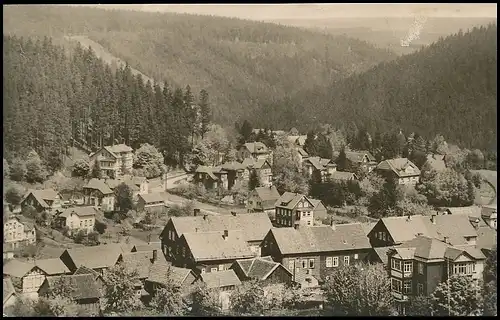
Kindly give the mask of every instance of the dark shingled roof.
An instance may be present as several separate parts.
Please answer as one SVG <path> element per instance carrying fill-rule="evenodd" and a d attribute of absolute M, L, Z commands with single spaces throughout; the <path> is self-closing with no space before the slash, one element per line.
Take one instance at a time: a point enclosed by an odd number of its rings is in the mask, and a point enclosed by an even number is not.
<path fill-rule="evenodd" d="M 243 230 L 246 241 L 258 241 L 263 239 L 267 233 L 272 228 L 272 224 L 267 214 L 268 213 L 251 213 L 253 214 L 220 215 L 195 216 L 183 217 L 172 217 L 170 218 L 179 238 L 184 233 L 219 231 L 228 230 Z M 250 228 L 247 226 L 253 226 Z"/>
<path fill-rule="evenodd" d="M 225 259 L 233 259 L 253 257 L 254 256 L 249 247 L 242 231 L 238 230 L 228 230 L 229 234 L 228 238 L 225 239 L 223 235 L 223 231 L 185 233 L 181 236 L 184 237 L 187 244 L 195 261 L 203 261 Z"/>
<path fill-rule="evenodd" d="M 78 275 L 89 274 L 93 276 L 94 278 L 95 279 L 96 279 L 101 276 L 100 275 L 98 272 L 92 269 L 88 268 L 84 266 L 80 266 L 74 273 L 74 275 Z"/>
<path fill-rule="evenodd" d="M 491 250 L 496 246 L 497 242 L 497 231 L 493 229 L 488 226 L 483 226 L 485 227 L 479 227 L 477 231 L 478 233 L 478 237 L 476 243 L 477 247 L 481 249 L 486 249 Z"/>
<path fill-rule="evenodd" d="M 201 278 L 208 288 L 219 288 L 227 286 L 236 286 L 241 284 L 241 282 L 238 278 L 234 271 L 230 269 L 230 270 L 219 271 L 217 272 L 213 272 L 201 274 Z"/>
<path fill-rule="evenodd" d="M 49 200 L 53 201 L 58 195 L 58 194 L 55 190 L 51 189 L 46 189 L 42 190 L 29 190 L 26 196 L 23 200 L 27 198 L 31 193 L 39 203 L 41 205 L 46 208 L 47 208 L 51 207 L 45 202 L 45 200 Z"/>
<path fill-rule="evenodd" d="M 301 227 L 299 229 L 291 228 L 274 228 L 270 231 L 276 240 L 279 249 L 282 254 L 296 254 L 301 253 L 324 252 L 361 249 L 365 249 L 372 248 L 360 222 L 351 224 L 343 224 L 335 226 L 335 230 L 330 226 L 323 226 Z"/>
<path fill-rule="evenodd" d="M 420 171 L 416 165 L 406 158 L 399 158 L 395 159 L 390 159 L 382 161 L 377 167 L 378 170 L 391 171 L 395 173 L 399 177 L 407 177 L 418 176 L 420 175 Z"/>
<path fill-rule="evenodd" d="M 61 279 L 68 285 L 73 289 L 72 298 L 76 300 L 84 299 L 99 298 L 102 296 L 101 291 L 93 275 L 89 274 L 83 274 L 79 275 L 73 275 L 59 276 L 47 277 L 46 280 L 51 288 L 53 286 Z"/>

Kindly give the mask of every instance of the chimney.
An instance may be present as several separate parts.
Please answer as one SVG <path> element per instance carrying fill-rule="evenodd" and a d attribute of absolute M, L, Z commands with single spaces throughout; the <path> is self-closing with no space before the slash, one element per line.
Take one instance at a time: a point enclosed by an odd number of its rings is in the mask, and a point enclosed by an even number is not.
<path fill-rule="evenodd" d="M 235 211 L 231 211 L 232 216 L 236 216 L 236 212 Z"/>
<path fill-rule="evenodd" d="M 224 235 L 223 236 L 226 241 L 229 236 L 229 232 L 226 228 L 226 230 L 224 230 Z"/>
<path fill-rule="evenodd" d="M 152 261 L 154 264 L 157 260 L 157 250 L 155 250 L 157 249 L 153 250 L 153 254 Z"/>
<path fill-rule="evenodd" d="M 431 217 L 431 223 L 435 225 L 436 223 L 436 214 L 433 214 Z"/>
<path fill-rule="evenodd" d="M 445 236 L 443 241 L 447 244 L 449 244 L 449 238 L 446 236 Z"/>
<path fill-rule="evenodd" d="M 193 212 L 193 214 L 195 217 L 198 216 L 199 212 L 200 214 L 200 209 L 199 208 L 195 208 Z"/>
<path fill-rule="evenodd" d="M 207 219 L 207 215 L 205 215 L 207 214 L 203 215 L 203 219 L 206 220 Z"/>

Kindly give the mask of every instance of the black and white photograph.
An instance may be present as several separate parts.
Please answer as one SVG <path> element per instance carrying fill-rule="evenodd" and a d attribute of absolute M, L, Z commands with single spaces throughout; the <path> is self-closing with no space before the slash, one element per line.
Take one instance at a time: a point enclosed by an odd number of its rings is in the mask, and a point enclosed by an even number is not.
<path fill-rule="evenodd" d="M 497 316 L 497 3 L 478 3 L 100 4 L 3 4 L 3 317 L 112 317 L 375 316 Z"/>

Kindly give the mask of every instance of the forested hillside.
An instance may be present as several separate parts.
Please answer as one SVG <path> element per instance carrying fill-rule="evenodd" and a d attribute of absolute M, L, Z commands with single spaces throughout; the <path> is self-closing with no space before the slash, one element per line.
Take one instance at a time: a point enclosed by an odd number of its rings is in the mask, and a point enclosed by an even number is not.
<path fill-rule="evenodd" d="M 394 61 L 381 64 L 368 71 L 337 83 L 326 90 L 317 90 L 295 96 L 293 99 L 271 106 L 266 106 L 261 112 L 273 110 L 273 114 L 268 113 L 266 117 L 273 123 L 281 119 L 282 127 L 301 126 L 303 129 L 319 121 L 339 125 L 355 125 L 359 128 L 365 128 L 372 133 L 400 128 L 407 132 L 415 132 L 430 138 L 440 133 L 449 141 L 468 148 L 496 149 L 497 95 L 497 25 L 490 25 L 486 27 L 475 28 L 469 32 L 451 35 L 413 54 L 401 57 Z"/>
<path fill-rule="evenodd" d="M 202 135 L 207 129 L 209 118 L 209 97 L 205 90 L 201 90 L 199 100 L 187 85 L 184 89 L 174 88 L 165 83 L 162 90 L 159 85 L 145 84 L 140 75 L 134 77 L 127 66 L 114 71 L 90 50 L 78 46 L 68 55 L 62 47 L 52 44 L 49 38 L 34 41 L 15 37 L 3 36 L 3 63 L 4 157 L 10 160 L 14 157 L 22 157 L 33 148 L 44 161 L 57 167 L 68 146 L 77 143 L 81 146 L 94 149 L 100 146 L 116 143 L 125 143 L 136 149 L 142 143 L 149 143 L 155 145 L 173 160 L 178 159 L 191 147 L 191 139 L 193 135 Z"/>
<path fill-rule="evenodd" d="M 4 33 L 25 36 L 47 35 L 57 38 L 67 35 L 85 35 L 102 45 L 114 55 L 128 62 L 130 66 L 159 81 L 166 79 L 175 86 L 183 86 L 188 82 L 196 92 L 204 88 L 209 92 L 213 102 L 215 120 L 232 126 L 235 120 L 240 117 L 254 116 L 258 106 L 280 100 L 297 92 L 317 87 L 323 87 L 356 72 L 364 71 L 380 62 L 392 60 L 396 55 L 385 50 L 377 49 L 365 42 L 341 36 L 332 36 L 295 28 L 266 23 L 218 17 L 124 11 L 76 7 L 46 6 L 9 6 L 4 8 Z"/>

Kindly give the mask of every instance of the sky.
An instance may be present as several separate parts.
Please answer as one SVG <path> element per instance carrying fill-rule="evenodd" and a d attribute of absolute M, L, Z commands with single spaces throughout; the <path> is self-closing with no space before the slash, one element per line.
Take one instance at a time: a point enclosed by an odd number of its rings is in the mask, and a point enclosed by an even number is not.
<path fill-rule="evenodd" d="M 271 4 L 267 5 L 259 4 L 249 4 L 213 5 L 209 4 L 205 5 L 196 4 L 192 5 L 182 4 L 120 5 L 138 10 L 216 15 L 255 20 L 296 19 L 310 19 L 372 17 L 413 17 L 417 15 L 424 15 L 428 17 L 497 17 L 497 3 L 483 4 L 468 4 L 464 3 L 452 4 L 447 3 L 415 4 L 406 3 L 402 4 L 383 3 L 371 4 L 322 4 Z"/>

